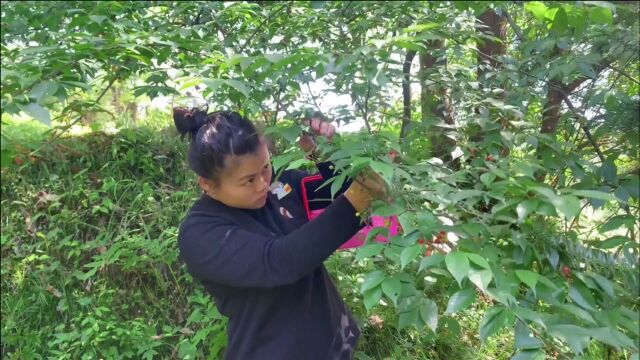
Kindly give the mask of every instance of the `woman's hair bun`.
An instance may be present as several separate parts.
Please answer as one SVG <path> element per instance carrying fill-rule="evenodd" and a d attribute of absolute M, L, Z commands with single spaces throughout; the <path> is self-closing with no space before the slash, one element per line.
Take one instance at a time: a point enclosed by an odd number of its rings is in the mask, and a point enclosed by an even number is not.
<path fill-rule="evenodd" d="M 195 108 L 190 109 L 182 107 L 173 108 L 173 117 L 175 126 L 178 132 L 183 136 L 188 134 L 192 137 L 195 136 L 200 128 L 207 122 L 207 110 Z"/>

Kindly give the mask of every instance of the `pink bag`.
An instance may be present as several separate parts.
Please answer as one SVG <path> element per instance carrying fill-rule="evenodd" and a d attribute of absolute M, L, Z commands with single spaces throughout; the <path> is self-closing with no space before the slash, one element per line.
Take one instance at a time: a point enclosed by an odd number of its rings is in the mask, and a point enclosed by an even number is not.
<path fill-rule="evenodd" d="M 399 229 L 399 223 L 396 216 L 389 217 L 377 216 L 373 215 L 370 219 L 371 224 L 364 227 L 349 240 L 342 245 L 339 249 L 344 249 L 355 248 L 363 246 L 369 233 L 375 228 L 380 227 L 385 227 L 389 229 L 389 236 L 394 236 L 398 235 Z M 309 198 L 307 191 L 307 186 L 314 182 L 318 183 L 318 187 L 324 181 L 322 175 L 313 175 L 302 179 L 302 196 L 308 219 L 311 221 L 321 214 L 325 209 L 311 209 Z M 384 243 L 388 242 L 388 238 L 382 235 L 377 235 L 375 239 L 378 242 Z"/>

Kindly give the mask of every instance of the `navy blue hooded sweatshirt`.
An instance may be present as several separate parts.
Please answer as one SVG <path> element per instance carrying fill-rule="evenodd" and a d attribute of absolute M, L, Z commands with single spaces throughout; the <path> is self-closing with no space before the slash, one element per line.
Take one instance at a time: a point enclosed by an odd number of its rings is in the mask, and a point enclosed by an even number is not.
<path fill-rule="evenodd" d="M 252 210 L 233 208 L 204 195 L 192 207 L 180 227 L 178 240 L 180 252 L 190 274 L 201 283 L 213 297 L 220 312 L 229 318 L 228 331 L 229 341 L 225 356 L 228 360 L 301 359 L 351 359 L 360 333 L 357 325 L 322 263 L 363 226 L 352 205 L 343 195 L 338 196 L 319 217 L 308 223 L 301 195 L 301 179 L 309 173 L 295 170 L 285 172 L 278 181 L 291 186 L 292 191 L 285 195 L 281 193 L 269 193 L 266 204 L 263 208 Z M 317 165 L 325 180 L 333 175 L 328 163 Z"/>

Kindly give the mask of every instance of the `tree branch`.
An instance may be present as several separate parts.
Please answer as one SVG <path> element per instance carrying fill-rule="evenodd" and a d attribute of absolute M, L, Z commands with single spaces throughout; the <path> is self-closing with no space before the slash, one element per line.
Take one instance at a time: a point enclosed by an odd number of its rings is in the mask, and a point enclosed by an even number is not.
<path fill-rule="evenodd" d="M 372 133 L 371 128 L 369 121 L 368 115 L 369 111 L 369 102 L 371 89 L 371 85 L 369 81 L 367 81 L 368 88 L 367 93 L 365 100 L 364 113 L 363 120 L 364 118 L 365 125 L 370 135 Z"/>
<path fill-rule="evenodd" d="M 574 115 L 578 121 L 586 136 L 591 143 L 599 157 L 602 162 L 604 162 L 605 158 L 599 146 L 593 137 L 590 131 L 584 123 L 582 114 L 579 114 L 578 110 L 577 110 L 568 97 L 564 92 L 559 92 L 566 104 Z"/>
<path fill-rule="evenodd" d="M 49 145 L 54 141 L 60 137 L 73 126 L 83 119 L 86 113 L 82 113 L 68 125 L 63 128 L 60 132 L 55 134 L 52 138 L 30 153 L 30 156 L 37 154 L 44 146 Z M 100 101 L 115 82 L 118 78 L 118 74 L 112 78 L 108 84 L 99 95 L 93 102 L 95 104 L 99 103 Z"/>
<path fill-rule="evenodd" d="M 408 50 L 406 54 L 405 59 L 403 65 L 403 80 L 402 84 L 403 96 L 403 116 L 402 123 L 400 131 L 400 140 L 404 139 L 406 135 L 407 127 L 411 121 L 411 92 L 410 73 L 412 62 L 417 52 L 414 50 Z"/>
<path fill-rule="evenodd" d="M 608 67 L 612 70 L 627 78 L 633 82 L 640 85 L 640 80 L 634 78 L 625 71 L 621 69 L 618 69 L 614 67 L 609 64 Z"/>
<path fill-rule="evenodd" d="M 240 49 L 238 53 L 241 54 L 245 51 L 247 47 L 262 28 L 267 21 L 271 19 L 274 15 L 283 10 L 284 8 L 289 6 L 289 3 L 284 3 L 277 9 L 271 12 L 268 16 L 263 19 L 256 29 L 247 40 Z"/>
<path fill-rule="evenodd" d="M 523 35 L 522 31 L 512 18 L 506 9 L 507 8 L 502 8 L 501 10 L 508 22 L 516 34 L 517 37 L 520 42 L 525 42 L 526 40 L 525 36 Z"/>

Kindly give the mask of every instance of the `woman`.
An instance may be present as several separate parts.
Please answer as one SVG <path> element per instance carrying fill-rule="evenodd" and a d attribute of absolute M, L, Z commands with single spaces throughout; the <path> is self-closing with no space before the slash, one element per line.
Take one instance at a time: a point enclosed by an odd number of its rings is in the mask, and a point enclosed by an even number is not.
<path fill-rule="evenodd" d="M 190 134 L 191 142 L 188 158 L 190 166 L 196 174 L 204 194 L 192 207 L 180 227 L 178 240 L 180 252 L 190 274 L 201 283 L 214 298 L 219 311 L 229 318 L 226 359 L 258 360 L 269 359 L 351 359 L 360 332 L 350 312 L 342 300 L 323 263 L 328 257 L 363 226 L 358 215 L 369 206 L 374 194 L 383 194 L 384 183 L 374 172 L 355 181 L 315 220 L 308 223 L 300 195 L 300 182 L 308 173 L 298 170 L 286 171 L 274 182 L 269 153 L 264 141 L 252 123 L 235 112 L 222 111 L 209 114 L 200 110 L 173 109 L 176 128 L 183 134 Z M 311 129 L 317 135 L 331 137 L 335 131 L 332 125 L 312 118 Z M 306 134 L 300 141 L 306 151 L 313 150 L 313 141 Z M 333 175 L 327 163 L 317 163 L 325 179 Z"/>

